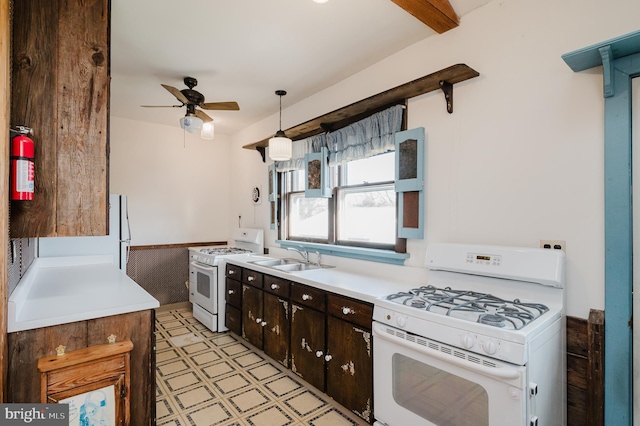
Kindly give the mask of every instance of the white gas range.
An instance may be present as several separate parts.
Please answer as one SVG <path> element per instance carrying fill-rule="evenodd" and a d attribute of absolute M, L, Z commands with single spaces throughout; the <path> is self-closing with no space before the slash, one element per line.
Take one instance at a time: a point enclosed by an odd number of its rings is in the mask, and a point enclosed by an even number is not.
<path fill-rule="evenodd" d="M 555 250 L 452 244 L 434 244 L 428 247 L 426 265 L 429 270 L 428 283 L 377 300 L 374 305 L 374 412 L 378 425 L 517 425 L 566 424 L 566 388 L 564 281 L 564 252 Z"/>
<path fill-rule="evenodd" d="M 225 331 L 225 292 L 224 279 L 225 259 L 232 257 L 244 256 L 254 254 L 264 254 L 263 229 L 243 228 L 237 228 L 232 231 L 232 245 L 189 247 L 190 264 L 189 269 L 189 300 L 193 305 L 193 314 L 196 319 L 213 331 Z"/>

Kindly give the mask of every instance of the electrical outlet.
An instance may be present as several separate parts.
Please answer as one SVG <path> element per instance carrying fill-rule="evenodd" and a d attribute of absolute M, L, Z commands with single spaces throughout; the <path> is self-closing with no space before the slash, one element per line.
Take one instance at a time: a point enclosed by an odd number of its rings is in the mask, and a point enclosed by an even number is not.
<path fill-rule="evenodd" d="M 566 254 L 566 245 L 565 241 L 561 240 L 540 240 L 540 248 L 550 249 L 561 250 L 565 252 Z"/>

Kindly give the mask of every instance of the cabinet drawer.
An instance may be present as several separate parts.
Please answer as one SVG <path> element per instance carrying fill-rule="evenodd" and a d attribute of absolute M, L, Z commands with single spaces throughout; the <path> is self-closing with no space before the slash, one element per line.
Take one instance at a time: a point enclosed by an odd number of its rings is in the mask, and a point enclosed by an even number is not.
<path fill-rule="evenodd" d="M 356 300 L 331 293 L 329 293 L 327 297 L 328 301 L 328 311 L 331 315 L 370 329 L 372 324 L 373 305 L 369 303 Z"/>
<path fill-rule="evenodd" d="M 242 298 L 241 283 L 227 277 L 226 280 L 226 302 L 231 305 L 237 308 L 242 308 Z"/>
<path fill-rule="evenodd" d="M 291 283 L 291 299 L 292 303 L 296 303 L 316 309 L 324 312 L 326 308 L 326 298 L 325 300 L 326 293 L 325 291 L 308 286 L 296 283 Z"/>
<path fill-rule="evenodd" d="M 242 282 L 246 284 L 250 285 L 254 287 L 261 288 L 263 287 L 263 274 L 259 272 L 253 270 L 247 269 L 242 269 Z"/>
<path fill-rule="evenodd" d="M 230 264 L 226 264 L 226 271 L 225 275 L 228 277 L 235 279 L 239 281 L 242 279 L 242 268 L 238 266 Z"/>
<path fill-rule="evenodd" d="M 264 289 L 271 293 L 272 293 L 284 298 L 289 298 L 290 286 L 290 282 L 285 279 L 273 276 L 268 275 L 264 275 Z"/>

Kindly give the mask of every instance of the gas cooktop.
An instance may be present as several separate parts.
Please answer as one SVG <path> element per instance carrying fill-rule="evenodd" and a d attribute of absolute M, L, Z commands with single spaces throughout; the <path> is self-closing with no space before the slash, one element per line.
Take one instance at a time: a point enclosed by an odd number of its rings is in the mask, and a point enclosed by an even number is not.
<path fill-rule="evenodd" d="M 395 293 L 386 297 L 388 301 L 421 310 L 505 329 L 518 330 L 525 326 L 549 310 L 546 305 L 535 303 L 525 303 L 517 299 L 511 301 L 502 299 L 486 293 L 462 290 L 455 290 L 449 287 L 438 288 L 431 285 L 427 285 L 404 292 Z"/>

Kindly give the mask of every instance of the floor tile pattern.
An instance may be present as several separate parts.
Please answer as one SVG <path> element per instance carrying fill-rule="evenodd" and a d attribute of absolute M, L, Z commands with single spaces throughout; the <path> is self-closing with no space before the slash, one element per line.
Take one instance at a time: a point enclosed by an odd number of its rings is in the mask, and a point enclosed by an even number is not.
<path fill-rule="evenodd" d="M 158 308 L 156 315 L 156 416 L 158 425 L 187 426 L 280 426 L 291 425 L 328 426 L 349 426 L 366 424 L 328 397 L 233 334 L 211 332 L 194 318 L 187 304 Z"/>

